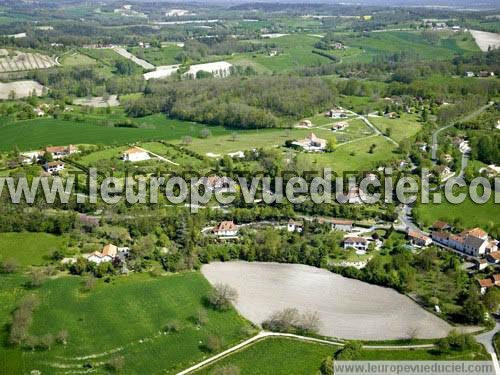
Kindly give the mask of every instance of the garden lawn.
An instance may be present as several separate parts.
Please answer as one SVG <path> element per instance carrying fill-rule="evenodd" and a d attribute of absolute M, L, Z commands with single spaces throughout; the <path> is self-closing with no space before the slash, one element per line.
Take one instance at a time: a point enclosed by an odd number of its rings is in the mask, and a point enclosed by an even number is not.
<path fill-rule="evenodd" d="M 125 362 L 124 373 L 153 373 L 162 372 L 173 373 L 201 360 L 209 354 L 204 351 L 203 344 L 209 335 L 216 335 L 222 339 L 224 347 L 232 346 L 247 337 L 250 325 L 233 310 L 222 312 L 207 309 L 208 323 L 199 329 L 194 320 L 198 310 L 204 306 L 204 298 L 212 288 L 199 272 L 154 277 L 144 273 L 115 278 L 110 284 L 100 280 L 94 289 L 86 293 L 80 291 L 81 277 L 64 277 L 46 282 L 38 292 L 41 303 L 35 312 L 30 333 L 37 336 L 58 332 L 64 329 L 68 331 L 68 344 L 54 346 L 50 352 L 25 352 L 25 370 L 36 368 L 45 373 L 52 373 L 60 365 L 68 366 L 66 370 L 81 370 L 83 365 L 87 363 L 99 368 L 116 353 L 124 357 Z M 178 320 L 182 327 L 179 333 L 164 334 L 162 330 L 168 321 Z"/>
<path fill-rule="evenodd" d="M 0 260 L 15 259 L 21 266 L 42 265 L 48 261 L 48 256 L 55 250 L 64 250 L 68 240 L 64 237 L 60 237 L 44 233 L 39 233 L 17 232 L 15 233 L 0 233 Z"/>

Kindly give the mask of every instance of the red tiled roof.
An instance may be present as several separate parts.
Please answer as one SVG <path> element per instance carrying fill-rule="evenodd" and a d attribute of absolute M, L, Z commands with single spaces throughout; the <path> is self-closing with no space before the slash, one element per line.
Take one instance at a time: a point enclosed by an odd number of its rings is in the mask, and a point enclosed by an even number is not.
<path fill-rule="evenodd" d="M 353 223 L 353 221 L 345 219 L 334 219 L 336 218 L 332 219 L 332 223 L 336 225 L 352 225 Z"/>
<path fill-rule="evenodd" d="M 354 243 L 358 242 L 362 243 L 366 243 L 368 241 L 365 238 L 361 237 L 348 237 L 344 239 L 345 244 L 346 243 Z"/>

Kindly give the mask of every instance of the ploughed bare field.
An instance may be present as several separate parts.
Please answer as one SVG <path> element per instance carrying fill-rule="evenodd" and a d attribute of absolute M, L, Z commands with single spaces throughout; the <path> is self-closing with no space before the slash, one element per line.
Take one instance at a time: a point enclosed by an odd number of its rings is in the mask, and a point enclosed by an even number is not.
<path fill-rule="evenodd" d="M 33 94 L 33 91 L 35 91 L 37 96 L 41 96 L 43 91 L 43 86 L 39 83 L 35 81 L 29 80 L 23 81 L 18 81 L 6 83 L 0 83 L 0 99 L 8 99 L 13 92 L 15 98 L 22 98 L 27 97 Z"/>
<path fill-rule="evenodd" d="M 78 98 L 73 101 L 73 104 L 77 105 L 94 107 L 99 108 L 108 107 L 108 106 L 112 107 L 119 106 L 120 104 L 117 95 L 111 95 L 106 99 L 102 97 Z"/>
<path fill-rule="evenodd" d="M 419 338 L 437 338 L 446 336 L 451 329 L 449 324 L 423 309 L 407 297 L 391 289 L 368 284 L 357 280 L 349 279 L 322 269 L 301 265 L 269 263 L 228 262 L 224 263 L 217 262 L 202 266 L 202 272 L 210 283 L 227 283 L 238 291 L 239 296 L 236 307 L 244 317 L 259 325 L 273 313 L 289 307 L 296 308 L 301 312 L 314 311 L 319 313 L 321 321 L 320 335 L 349 339 L 376 340 L 384 340 L 414 337 Z"/>
<path fill-rule="evenodd" d="M 495 49 L 500 47 L 500 34 L 481 31 L 474 30 L 470 30 L 470 31 L 474 38 L 479 48 L 484 52 L 488 51 L 489 48 Z"/>

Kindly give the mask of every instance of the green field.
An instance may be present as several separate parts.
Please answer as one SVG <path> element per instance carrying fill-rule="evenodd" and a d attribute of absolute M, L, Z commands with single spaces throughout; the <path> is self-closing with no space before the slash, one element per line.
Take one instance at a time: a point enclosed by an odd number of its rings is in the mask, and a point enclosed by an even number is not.
<path fill-rule="evenodd" d="M 60 63 L 64 66 L 75 66 L 96 65 L 97 61 L 94 59 L 86 55 L 79 53 L 74 52 L 64 55 L 61 59 Z"/>
<path fill-rule="evenodd" d="M 83 144 L 95 144 L 118 145 L 139 141 L 158 140 L 170 140 L 179 139 L 184 136 L 199 137 L 203 127 L 195 123 L 169 119 L 162 115 L 154 115 L 135 120 L 142 126 L 138 128 L 118 128 L 102 125 L 97 125 L 93 120 L 86 120 L 79 122 L 72 120 L 68 121 L 50 118 L 36 119 L 0 124 L 0 131 L 3 135 L 0 139 L 0 151 L 10 151 L 16 146 L 21 150 L 27 150 L 39 148 L 48 145 Z M 214 126 L 209 128 L 213 135 L 230 134 L 230 131 L 218 126 Z M 108 117 L 113 120 L 114 115 Z"/>
<path fill-rule="evenodd" d="M 474 52 L 479 52 L 478 48 L 472 40 L 470 34 L 443 32 L 436 31 L 437 40 L 432 42 L 424 38 L 420 31 L 390 31 L 386 32 L 377 32 L 365 33 L 360 36 L 353 34 L 348 34 L 344 37 L 344 41 L 347 46 L 363 50 L 363 55 L 355 55 L 343 59 L 344 62 L 361 62 L 370 60 L 371 56 L 404 51 L 417 56 L 423 59 L 446 59 L 451 58 L 456 54 L 462 54 Z M 467 41 L 462 40 L 467 37 Z"/>
<path fill-rule="evenodd" d="M 13 259 L 17 261 L 21 266 L 42 265 L 48 262 L 48 256 L 55 250 L 64 250 L 67 240 L 65 237 L 59 237 L 45 233 L 32 233 L 23 232 L 19 233 L 0 233 L 0 260 Z"/>
<path fill-rule="evenodd" d="M 473 202 L 469 197 L 462 204 L 453 204 L 446 201 L 443 194 L 441 204 L 420 204 L 416 207 L 415 212 L 417 218 L 424 226 L 430 226 L 435 220 L 442 220 L 453 223 L 456 219 L 464 227 L 468 228 L 477 227 L 487 228 L 494 225 L 498 222 L 498 208 L 494 201 L 493 193 L 491 198 L 486 204 L 480 205 Z"/>
<path fill-rule="evenodd" d="M 377 136 L 373 136 L 362 139 L 355 140 L 351 143 L 339 145 L 333 153 L 311 154 L 300 154 L 299 158 L 302 158 L 310 163 L 316 168 L 330 168 L 337 173 L 341 173 L 345 171 L 353 171 L 372 170 L 376 165 L 395 158 L 397 155 L 393 153 L 395 146 L 383 137 Z M 368 153 L 369 149 L 372 144 L 377 145 L 372 153 Z"/>
<path fill-rule="evenodd" d="M 417 133 L 421 128 L 421 123 L 417 121 L 417 115 L 402 114 L 401 118 L 395 119 L 391 119 L 383 117 L 369 117 L 369 121 L 385 134 L 389 128 L 390 130 L 390 138 L 394 139 L 397 143 L 407 138 L 410 138 L 417 134 Z"/>
<path fill-rule="evenodd" d="M 251 62 L 256 65 L 262 67 L 260 70 L 274 71 L 279 72 L 301 67 L 304 66 L 311 66 L 331 62 L 328 58 L 312 53 L 314 49 L 314 45 L 318 40 L 318 38 L 304 34 L 293 34 L 277 38 L 260 40 L 263 43 L 275 44 L 278 49 L 283 51 L 276 56 L 271 57 L 266 54 L 249 53 L 239 54 L 233 57 L 231 62 L 244 65 L 244 62 Z"/>
<path fill-rule="evenodd" d="M 147 61 L 156 66 L 177 64 L 178 62 L 175 58 L 181 51 L 182 53 L 182 48 L 178 47 L 174 45 L 164 47 L 160 48 L 148 48 L 146 49 L 138 47 L 130 49 L 130 52 L 138 57 L 142 58 Z"/>
<path fill-rule="evenodd" d="M 49 333 L 54 334 L 64 329 L 68 332 L 68 345 L 56 345 L 49 351 L 23 351 L 21 364 L 25 373 L 35 368 L 45 373 L 58 373 L 63 371 L 82 371 L 85 365 L 90 365 L 101 373 L 104 365 L 115 353 L 125 357 L 124 373 L 173 373 L 201 360 L 209 355 L 202 346 L 209 335 L 216 335 L 221 338 L 225 347 L 231 346 L 248 336 L 250 326 L 233 310 L 218 312 L 207 309 L 208 323 L 198 328 L 193 319 L 197 310 L 203 306 L 203 298 L 211 288 L 208 282 L 197 272 L 153 278 L 146 274 L 137 274 L 127 277 L 116 278 L 110 284 L 100 280 L 92 291 L 85 293 L 80 291 L 81 279 L 76 277 L 63 277 L 48 281 L 36 292 L 41 302 L 34 315 L 30 333 L 38 337 Z M 162 328 L 173 319 L 179 320 L 182 328 L 178 333 L 163 334 Z"/>
<path fill-rule="evenodd" d="M 339 347 L 284 338 L 269 338 L 256 343 L 222 359 L 211 365 L 199 370 L 196 374 L 210 374 L 216 369 L 231 365 L 238 367 L 242 375 L 260 374 L 279 375 L 297 374 L 310 375 L 318 374 L 322 360 L 338 351 Z M 382 350 L 364 349 L 359 360 L 449 360 L 487 359 L 486 354 L 470 352 L 452 352 L 446 355 L 438 355 L 432 350 Z"/>
<path fill-rule="evenodd" d="M 303 138 L 312 132 L 316 132 L 316 130 L 304 129 L 262 129 L 258 130 L 238 131 L 233 132 L 229 131 L 224 135 L 216 136 L 214 135 L 205 139 L 193 139 L 193 142 L 187 147 L 203 155 L 207 153 L 213 153 L 223 155 L 232 152 L 248 150 L 255 148 L 269 148 L 283 146 L 286 140 Z M 333 133 L 323 130 L 319 130 L 316 135 L 326 138 L 328 133 L 333 138 Z"/>

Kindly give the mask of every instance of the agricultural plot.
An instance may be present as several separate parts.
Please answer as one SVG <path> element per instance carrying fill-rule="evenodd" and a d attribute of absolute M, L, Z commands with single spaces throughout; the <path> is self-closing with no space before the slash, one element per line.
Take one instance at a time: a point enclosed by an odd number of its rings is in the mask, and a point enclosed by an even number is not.
<path fill-rule="evenodd" d="M 66 66 L 83 66 L 96 65 L 97 63 L 98 62 L 94 59 L 86 55 L 79 53 L 75 52 L 73 53 L 67 54 L 63 56 L 60 60 L 61 65 Z"/>
<path fill-rule="evenodd" d="M 314 37 L 304 34 L 293 34 L 267 40 L 261 42 L 274 43 L 282 52 L 276 56 L 269 56 L 266 54 L 242 54 L 235 56 L 231 62 L 237 64 L 242 64 L 248 60 L 268 71 L 284 71 L 305 66 L 310 66 L 331 62 L 328 58 L 313 53 L 314 45 L 318 39 Z"/>
<path fill-rule="evenodd" d="M 117 95 L 110 95 L 108 98 L 100 97 L 78 98 L 73 101 L 73 104 L 83 106 L 87 106 L 97 108 L 115 107 L 120 105 Z"/>
<path fill-rule="evenodd" d="M 44 233 L 24 233 L 0 233 L 0 260 L 14 259 L 19 265 L 23 266 L 42 265 L 48 262 L 48 258 L 53 251 L 58 250 L 63 251 L 68 241 L 63 237 L 59 237 Z"/>
<path fill-rule="evenodd" d="M 475 30 L 470 30 L 471 33 L 481 51 L 485 52 L 490 49 L 488 48 L 495 49 L 500 47 L 500 34 L 481 31 Z"/>
<path fill-rule="evenodd" d="M 372 56 L 387 53 L 406 52 L 412 55 L 417 55 L 421 58 L 434 60 L 452 58 L 454 54 L 459 53 L 473 52 L 479 50 L 473 46 L 460 43 L 462 39 L 468 35 L 459 33 L 441 32 L 436 31 L 438 37 L 435 42 L 425 39 L 421 32 L 401 31 L 387 31 L 389 32 L 370 33 L 366 33 L 361 36 L 357 36 L 346 34 L 343 38 L 346 45 L 352 48 L 360 48 L 363 52 L 361 60 L 369 61 Z M 346 57 L 344 62 L 354 62 L 358 61 L 360 56 L 356 55 L 350 58 Z M 467 48 L 463 49 L 460 45 Z"/>
<path fill-rule="evenodd" d="M 37 96 L 41 96 L 43 94 L 44 86 L 39 83 L 35 81 L 29 80 L 24 81 L 18 81 L 6 83 L 0 83 L 0 99 L 20 98 L 29 97 L 35 92 Z"/>
<path fill-rule="evenodd" d="M 36 368 L 43 373 L 74 371 L 83 371 L 88 364 L 100 372 L 104 370 L 107 361 L 117 355 L 124 357 L 124 373 L 174 373 L 208 356 L 204 345 L 211 334 L 221 338 L 224 347 L 232 346 L 252 333 L 250 325 L 233 310 L 218 312 L 204 307 L 203 298 L 212 288 L 200 273 L 194 272 L 154 278 L 146 274 L 140 274 L 114 279 L 112 283 L 98 282 L 94 289 L 85 293 L 81 291 L 81 280 L 73 277 L 64 277 L 46 282 L 37 293 L 41 303 L 34 313 L 30 334 L 40 336 L 66 329 L 68 333 L 68 345 L 56 345 L 49 351 L 24 352 L 24 373 Z M 174 320 L 179 323 L 179 332 L 164 333 L 165 324 Z M 206 324 L 199 326 L 196 321 L 198 309 L 205 309 L 207 316 Z"/>
<path fill-rule="evenodd" d="M 151 70 L 155 69 L 155 66 L 146 61 L 142 59 L 137 58 L 136 56 L 130 53 L 126 50 L 120 47 L 116 47 L 112 49 L 114 51 L 125 58 L 130 60 L 136 64 L 147 70 Z"/>
<path fill-rule="evenodd" d="M 27 53 L 16 51 L 14 56 L 11 56 L 0 58 L 0 73 L 5 73 L 10 72 L 31 70 L 46 69 L 57 65 L 57 62 L 52 57 L 44 55 L 37 53 Z"/>
<path fill-rule="evenodd" d="M 176 64 L 177 60 L 175 58 L 181 51 L 182 53 L 182 48 L 174 45 L 170 45 L 165 47 L 159 48 L 145 48 L 147 49 L 137 47 L 130 50 L 136 56 L 145 60 L 155 66 L 170 65 Z"/>
<path fill-rule="evenodd" d="M 164 140 L 170 141 L 175 140 L 179 141 L 183 136 L 191 136 L 195 142 L 205 127 L 195 123 L 168 119 L 163 115 L 152 115 L 138 120 L 139 128 L 117 128 L 110 126 L 100 125 L 97 121 L 90 117 L 84 121 L 67 121 L 60 119 L 46 118 L 12 122 L 0 123 L 0 129 L 2 136 L 0 140 L 0 151 L 11 151 L 16 145 L 21 150 L 30 150 L 49 145 L 82 144 L 94 144 L 121 145 L 141 141 Z M 228 139 L 231 132 L 221 127 L 210 127 L 211 134 L 215 137 L 224 134 Z M 109 120 L 119 119 L 119 114 L 110 114 Z M 101 120 L 108 118 L 101 115 Z"/>

